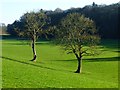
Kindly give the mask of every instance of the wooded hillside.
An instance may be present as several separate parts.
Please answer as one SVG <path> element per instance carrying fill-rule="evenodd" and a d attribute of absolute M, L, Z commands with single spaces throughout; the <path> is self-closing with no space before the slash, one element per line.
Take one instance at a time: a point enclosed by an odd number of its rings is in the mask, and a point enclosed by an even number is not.
<path fill-rule="evenodd" d="M 88 5 L 82 8 L 73 8 L 66 10 L 62 10 L 59 8 L 58 8 L 53 11 L 49 10 L 45 11 L 47 10 L 42 10 L 41 8 L 40 12 L 41 10 L 49 17 L 50 17 L 51 20 L 50 25 L 53 26 L 58 25 L 61 19 L 65 17 L 67 14 L 71 13 L 75 13 L 75 12 L 83 14 L 87 17 L 93 20 L 94 21 L 95 21 L 99 34 L 102 37 L 100 38 L 114 39 L 118 39 L 120 36 L 118 35 L 119 31 L 119 22 L 120 12 L 119 14 L 120 10 L 120 3 L 118 3 L 110 5 L 98 5 L 94 3 L 92 5 Z M 20 28 L 22 27 L 21 22 L 20 20 L 16 20 L 13 24 L 9 24 L 7 27 L 7 30 L 10 34 L 15 35 L 17 34 L 14 32 L 14 28 Z"/>

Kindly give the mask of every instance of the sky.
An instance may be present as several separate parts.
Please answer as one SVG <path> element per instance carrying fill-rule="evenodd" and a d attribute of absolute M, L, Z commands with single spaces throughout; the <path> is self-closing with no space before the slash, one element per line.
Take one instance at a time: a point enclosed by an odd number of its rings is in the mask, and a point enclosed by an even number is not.
<path fill-rule="evenodd" d="M 76 8 L 79 7 L 84 7 L 86 5 L 90 5 L 94 2 L 99 5 L 102 4 L 111 5 L 109 4 L 117 3 L 120 1 L 118 0 L 0 0 L 0 23 L 5 23 L 6 25 L 8 24 L 12 24 L 15 20 L 19 20 L 19 19 L 24 13 L 29 12 L 34 10 L 35 11 L 42 9 L 45 10 L 55 10 L 57 8 L 62 8 L 60 9 L 64 10 L 68 9 L 72 7 Z"/>

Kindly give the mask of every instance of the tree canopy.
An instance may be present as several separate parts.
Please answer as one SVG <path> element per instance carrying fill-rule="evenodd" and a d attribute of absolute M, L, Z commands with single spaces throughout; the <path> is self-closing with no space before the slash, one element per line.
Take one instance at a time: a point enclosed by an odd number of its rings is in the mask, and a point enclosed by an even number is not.
<path fill-rule="evenodd" d="M 45 31 L 45 30 L 49 20 L 48 19 L 46 14 L 41 10 L 41 11 L 35 13 L 35 12 L 26 13 L 21 17 L 19 21 L 15 21 L 13 27 L 8 26 L 10 27 L 7 28 L 12 28 L 13 32 L 14 30 L 13 34 L 16 34 L 23 37 L 28 38 L 32 41 L 31 45 L 33 54 L 33 58 L 32 61 L 35 61 L 37 56 L 36 53 L 35 43 L 38 38 L 39 37 L 46 32 Z"/>
<path fill-rule="evenodd" d="M 78 60 L 78 68 L 76 72 L 76 73 L 80 73 L 81 72 L 80 67 L 81 69 L 81 61 L 84 54 L 89 54 L 87 53 L 91 54 L 90 53 L 88 50 L 90 49 L 98 43 L 100 39 L 98 35 L 97 36 L 97 32 L 95 24 L 91 19 L 85 17 L 85 16 L 78 13 L 71 13 L 73 14 L 68 14 L 63 20 L 62 18 L 60 25 L 59 25 L 57 30 L 56 31 L 56 36 L 55 41 L 56 43 L 61 45 L 62 46 L 64 50 L 68 51 L 68 53 L 74 53 L 76 57 Z"/>

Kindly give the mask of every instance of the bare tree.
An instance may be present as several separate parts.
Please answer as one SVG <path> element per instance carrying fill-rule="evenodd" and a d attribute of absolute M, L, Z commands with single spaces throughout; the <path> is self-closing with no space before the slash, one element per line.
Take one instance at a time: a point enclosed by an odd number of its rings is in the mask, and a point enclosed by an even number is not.
<path fill-rule="evenodd" d="M 59 25 L 57 30 L 54 31 L 56 31 L 55 35 L 56 33 L 56 38 L 55 42 L 58 44 L 60 44 L 63 48 L 63 49 L 67 51 L 67 53 L 74 53 L 74 54 L 76 57 L 78 61 L 78 66 L 76 71 L 74 72 L 77 73 L 81 73 L 82 63 L 82 58 L 84 55 L 93 54 L 94 54 L 93 50 L 92 48 L 98 43 L 100 39 L 98 35 L 97 36 L 97 31 L 95 25 L 95 23 L 91 20 L 90 19 L 85 17 L 85 16 L 78 13 L 72 13 L 74 14 L 69 14 L 63 19 L 61 21 L 60 25 Z M 91 48 L 92 50 L 92 51 L 90 50 Z"/>
<path fill-rule="evenodd" d="M 19 30 L 17 27 L 16 31 L 20 34 L 18 35 L 29 38 L 31 40 L 31 44 L 33 55 L 33 59 L 30 61 L 36 61 L 36 57 L 37 57 L 36 53 L 36 49 L 35 45 L 36 47 L 35 43 L 39 36 L 45 32 L 45 30 L 44 29 L 48 21 L 47 22 L 47 17 L 44 12 L 41 11 L 36 13 L 34 12 L 27 13 L 22 16 L 20 20 L 20 24 L 22 28 L 23 26 L 22 30 L 21 27 Z"/>

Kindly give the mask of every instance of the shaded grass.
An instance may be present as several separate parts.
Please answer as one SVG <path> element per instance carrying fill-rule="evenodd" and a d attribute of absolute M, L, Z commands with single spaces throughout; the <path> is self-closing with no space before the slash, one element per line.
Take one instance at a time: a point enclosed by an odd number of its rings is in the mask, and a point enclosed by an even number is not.
<path fill-rule="evenodd" d="M 2 64 L 3 70 L 3 75 L 2 73 L 3 81 L 3 87 L 6 88 L 51 88 L 79 88 L 117 88 L 118 86 L 118 63 L 119 59 L 118 56 L 118 52 L 114 52 L 117 50 L 116 45 L 116 43 L 110 42 L 114 45 L 110 45 L 110 47 L 109 48 L 107 44 L 106 47 L 104 42 L 103 50 L 104 50 L 100 55 L 96 56 L 87 56 L 83 58 L 83 64 L 82 73 L 80 74 L 72 73 L 76 70 L 77 66 L 77 61 L 74 55 L 72 54 L 67 54 L 59 49 L 59 46 L 55 46 L 51 45 L 48 41 L 46 42 L 38 42 L 36 48 L 37 46 L 37 63 L 29 61 L 32 57 L 32 52 L 31 48 L 27 43 L 27 42 L 22 43 L 21 41 L 17 40 L 3 40 L 3 46 L 2 51 L 3 55 L 1 56 L 3 65 Z"/>

